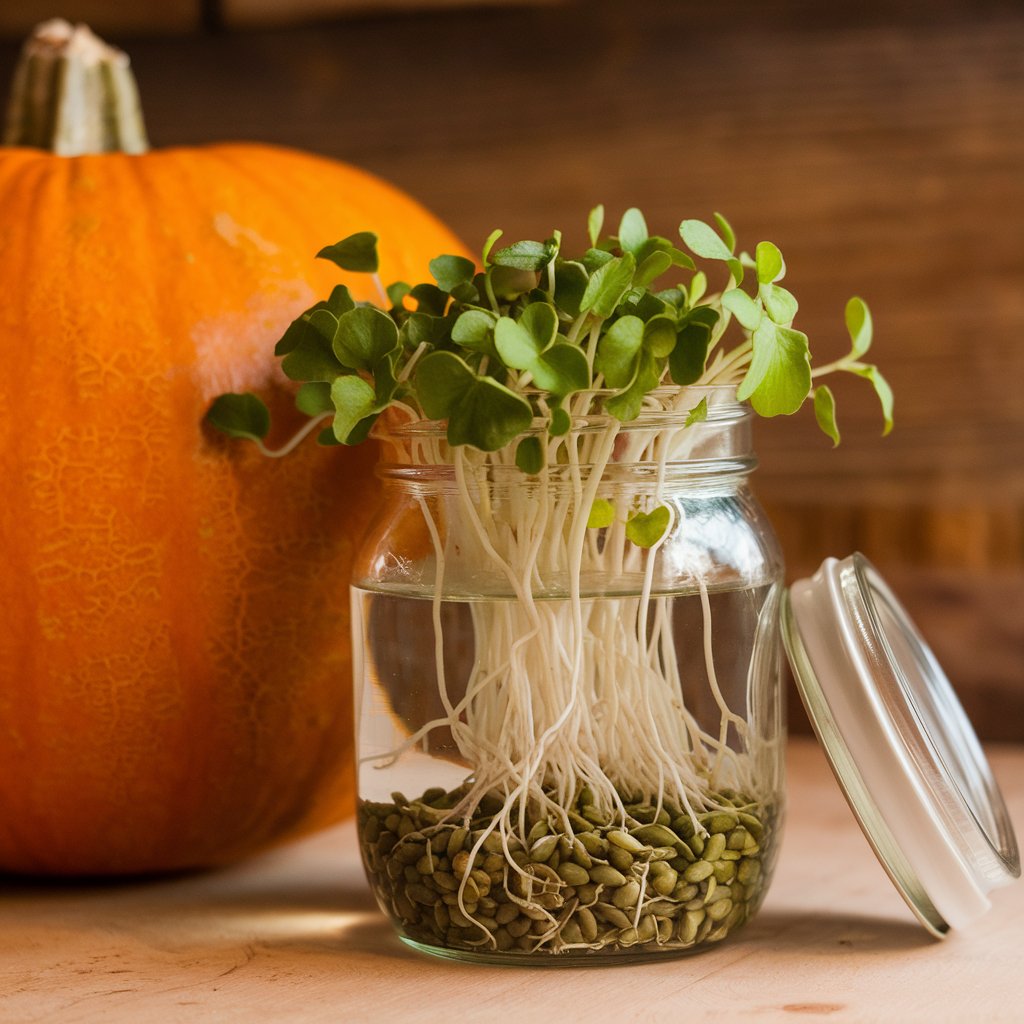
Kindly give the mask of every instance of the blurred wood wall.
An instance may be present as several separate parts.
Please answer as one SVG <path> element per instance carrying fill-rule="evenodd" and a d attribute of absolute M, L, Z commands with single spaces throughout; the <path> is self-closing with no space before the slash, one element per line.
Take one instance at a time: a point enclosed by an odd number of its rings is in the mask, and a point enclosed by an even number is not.
<path fill-rule="evenodd" d="M 1024 7 L 994 0 L 936 0 L 890 7 L 875 0 L 856 5 L 736 2 L 727 6 L 640 0 L 370 17 L 289 30 L 114 41 L 131 48 L 153 139 L 160 146 L 246 137 L 296 146 L 359 163 L 415 193 L 475 246 L 496 225 L 519 237 L 541 237 L 560 225 L 578 245 L 588 208 L 603 201 L 614 218 L 630 204 L 643 206 L 652 228 L 671 234 L 682 217 L 725 212 L 748 248 L 768 237 L 786 253 L 789 284 L 804 301 L 797 324 L 810 334 L 821 362 L 845 352 L 842 312 L 847 296 L 860 293 L 875 312 L 876 357 L 896 390 L 896 430 L 883 441 L 875 402 L 860 380 L 835 382 L 843 444 L 833 452 L 807 412 L 760 426 L 757 487 L 782 536 L 791 576 L 811 572 L 824 556 L 862 550 L 888 575 L 944 663 L 982 734 L 1024 740 Z M 0 82 L 14 63 L 14 43 L 0 46 Z"/>

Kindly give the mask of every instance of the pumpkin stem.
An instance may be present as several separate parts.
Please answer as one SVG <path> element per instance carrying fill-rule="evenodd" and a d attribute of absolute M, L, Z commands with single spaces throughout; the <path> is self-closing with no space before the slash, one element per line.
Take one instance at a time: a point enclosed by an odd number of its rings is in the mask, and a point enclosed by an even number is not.
<path fill-rule="evenodd" d="M 4 145 L 40 147 L 62 156 L 107 152 L 141 153 L 149 149 L 135 80 L 126 54 L 102 41 L 85 25 L 74 26 L 59 18 L 39 24 L 25 44 L 15 72 L 4 135 Z"/>

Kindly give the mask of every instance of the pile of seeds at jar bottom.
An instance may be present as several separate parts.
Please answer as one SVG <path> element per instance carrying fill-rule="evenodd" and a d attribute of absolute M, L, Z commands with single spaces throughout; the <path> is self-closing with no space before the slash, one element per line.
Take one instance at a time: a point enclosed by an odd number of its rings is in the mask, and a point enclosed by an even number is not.
<path fill-rule="evenodd" d="M 379 902 L 406 936 L 424 945 L 471 952 L 581 954 L 683 950 L 722 940 L 745 921 L 759 904 L 765 882 L 762 861 L 770 843 L 773 814 L 733 791 L 714 795 L 711 802 L 722 809 L 698 815 L 699 830 L 680 809 L 627 803 L 625 820 L 605 821 L 584 795 L 567 814 L 573 832 L 563 832 L 554 818 L 527 819 L 526 837 L 507 836 L 509 860 L 494 821 L 503 803 L 493 795 L 483 798 L 469 818 L 452 812 L 466 791 L 436 788 L 411 801 L 396 792 L 390 802 L 361 802 L 358 813 L 363 860 Z"/>

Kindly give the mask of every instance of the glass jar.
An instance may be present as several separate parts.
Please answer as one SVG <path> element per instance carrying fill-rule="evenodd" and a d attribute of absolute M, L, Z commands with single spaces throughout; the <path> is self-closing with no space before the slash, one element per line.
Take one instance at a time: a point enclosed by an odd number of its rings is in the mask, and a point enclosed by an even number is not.
<path fill-rule="evenodd" d="M 385 436 L 391 458 L 380 466 L 386 504 L 357 561 L 352 591 L 361 851 L 375 896 L 406 942 L 426 952 L 464 960 L 540 964 L 644 959 L 699 950 L 732 936 L 759 908 L 773 868 L 783 808 L 784 723 L 778 619 L 783 569 L 777 542 L 747 483 L 754 466 L 749 413 L 728 388 L 655 394 L 634 421 L 624 424 L 604 415 L 577 414 L 562 439 L 533 434 L 547 449 L 547 465 L 531 475 L 516 466 L 514 444 L 493 454 L 446 445 L 442 424 L 414 422 Z"/>

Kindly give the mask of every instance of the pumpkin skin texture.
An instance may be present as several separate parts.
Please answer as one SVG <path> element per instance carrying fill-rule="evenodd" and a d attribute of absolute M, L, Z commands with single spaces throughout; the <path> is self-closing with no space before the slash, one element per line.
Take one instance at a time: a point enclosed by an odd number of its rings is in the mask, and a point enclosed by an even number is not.
<path fill-rule="evenodd" d="M 348 581 L 355 549 L 375 510 L 374 446 L 323 449 L 310 440 L 284 459 L 265 459 L 251 444 L 222 437 L 201 423 L 211 399 L 222 392 L 255 390 L 269 401 L 277 425 L 268 443 L 280 443 L 302 422 L 272 350 L 289 321 L 343 280 L 357 299 L 377 298 L 371 279 L 312 258 L 322 246 L 361 229 L 379 233 L 383 281 L 425 279 L 429 257 L 463 248 L 435 218 L 395 188 L 344 164 L 274 147 L 242 144 L 64 158 L 25 148 L 0 149 L 0 353 L 0 480 L 0 870 L 34 874 L 105 875 L 160 872 L 220 864 L 339 820 L 352 809 L 353 777 Z"/>

